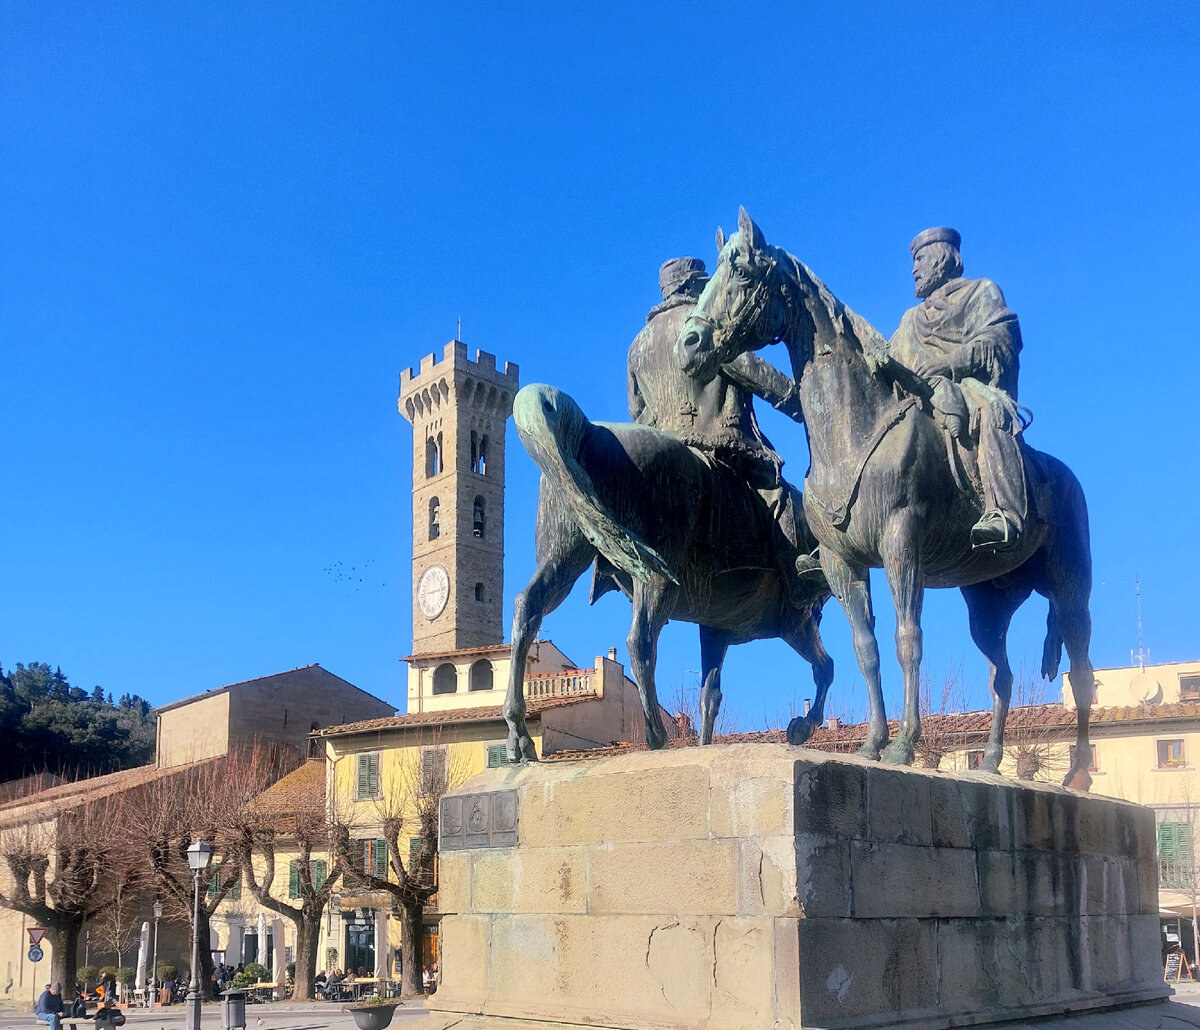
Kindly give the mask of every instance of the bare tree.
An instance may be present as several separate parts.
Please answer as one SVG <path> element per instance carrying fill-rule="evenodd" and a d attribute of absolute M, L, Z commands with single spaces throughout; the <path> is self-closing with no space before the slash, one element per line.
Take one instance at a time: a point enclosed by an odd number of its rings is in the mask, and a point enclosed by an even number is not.
<path fill-rule="evenodd" d="M 242 879 L 242 826 L 245 807 L 278 776 L 278 762 L 256 749 L 182 767 L 179 771 L 152 781 L 134 805 L 127 805 L 123 821 L 127 845 L 133 855 L 138 855 L 165 907 L 167 919 L 188 923 L 201 940 L 199 980 L 204 997 L 211 997 L 213 962 L 209 945 L 211 916 Z M 193 908 L 193 874 L 187 863 L 187 851 L 194 839 L 201 839 L 214 847 L 214 863 L 206 875 L 208 888 L 201 891 L 198 921 Z"/>
<path fill-rule="evenodd" d="M 9 874 L 0 897 L 0 905 L 26 914 L 48 929 L 46 934 L 52 946 L 51 979 L 68 985 L 76 981 L 78 941 L 83 924 L 105 910 L 118 890 L 132 882 L 135 867 L 128 865 L 116 843 L 119 835 L 113 832 L 110 801 L 99 801 L 60 812 L 51 818 L 11 825 L 0 831 L 0 850 Z"/>
<path fill-rule="evenodd" d="M 313 759 L 243 809 L 241 829 L 241 864 L 254 897 L 264 907 L 292 921 L 296 932 L 295 973 L 292 999 L 312 1001 L 323 912 L 343 872 L 343 857 L 332 852 L 326 802 L 326 769 L 324 759 Z M 290 862 L 288 894 L 298 902 L 292 905 L 273 895 L 279 847 L 298 856 Z M 256 852 L 264 859 L 261 881 L 257 876 L 252 858 Z"/>
<path fill-rule="evenodd" d="M 434 728 L 414 746 L 398 751 L 396 761 L 378 783 L 364 785 L 375 797 L 350 803 L 348 798 L 334 798 L 330 808 L 335 823 L 334 848 L 343 865 L 347 883 L 389 894 L 401 922 L 402 994 L 421 993 L 421 932 L 424 907 L 437 891 L 438 812 L 442 796 L 470 775 L 464 751 L 455 748 L 444 733 Z M 366 842 L 354 839 L 368 830 L 386 843 L 386 862 L 377 863 L 374 848 L 368 853 Z"/>
<path fill-rule="evenodd" d="M 914 746 L 917 759 L 924 768 L 937 769 L 944 757 L 961 747 L 961 733 L 952 732 L 952 721 L 945 716 L 966 711 L 965 697 L 960 670 L 952 669 L 948 670 L 938 691 L 933 688 L 927 667 L 922 666 L 921 673 L 920 710 L 922 730 L 921 736 Z M 938 700 L 935 706 L 934 700 L 935 694 Z"/>
<path fill-rule="evenodd" d="M 104 908 L 99 918 L 93 925 L 93 935 L 100 945 L 116 955 L 118 966 L 124 966 L 123 955 L 139 937 L 137 923 L 131 904 L 137 891 L 129 890 L 129 884 L 118 884 L 112 893 L 110 901 Z"/>

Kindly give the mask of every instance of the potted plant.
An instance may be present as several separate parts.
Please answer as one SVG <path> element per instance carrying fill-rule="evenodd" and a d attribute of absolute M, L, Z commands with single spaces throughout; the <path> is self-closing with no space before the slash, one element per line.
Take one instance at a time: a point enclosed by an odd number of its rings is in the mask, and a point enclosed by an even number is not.
<path fill-rule="evenodd" d="M 402 1004 L 401 998 L 375 997 L 365 1001 L 344 1006 L 343 1011 L 351 1013 L 359 1030 L 384 1030 L 391 1023 L 396 1008 Z"/>

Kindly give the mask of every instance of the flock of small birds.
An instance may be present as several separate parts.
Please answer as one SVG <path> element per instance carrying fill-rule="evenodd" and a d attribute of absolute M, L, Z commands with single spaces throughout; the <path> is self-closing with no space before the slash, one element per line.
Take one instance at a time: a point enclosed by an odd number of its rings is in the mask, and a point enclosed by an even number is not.
<path fill-rule="evenodd" d="M 369 587 L 373 585 L 377 574 L 371 571 L 371 567 L 375 565 L 375 559 L 368 559 L 360 565 L 348 566 L 339 560 L 325 567 L 322 571 L 333 579 L 335 583 L 347 585 L 357 592 L 362 589 L 364 584 Z M 379 581 L 380 587 L 387 587 L 386 581 Z"/>

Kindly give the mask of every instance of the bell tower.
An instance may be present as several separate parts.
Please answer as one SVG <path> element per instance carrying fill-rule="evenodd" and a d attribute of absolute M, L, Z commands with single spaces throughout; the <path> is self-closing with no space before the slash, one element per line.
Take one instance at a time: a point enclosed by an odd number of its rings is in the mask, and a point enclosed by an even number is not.
<path fill-rule="evenodd" d="M 479 350 L 472 361 L 462 341 L 449 342 L 440 361 L 432 354 L 422 359 L 418 370 L 407 369 L 401 372 L 398 410 L 413 425 L 413 654 L 430 654 L 502 644 L 505 430 L 518 386 L 518 365 L 508 362 L 498 371 L 494 355 Z"/>

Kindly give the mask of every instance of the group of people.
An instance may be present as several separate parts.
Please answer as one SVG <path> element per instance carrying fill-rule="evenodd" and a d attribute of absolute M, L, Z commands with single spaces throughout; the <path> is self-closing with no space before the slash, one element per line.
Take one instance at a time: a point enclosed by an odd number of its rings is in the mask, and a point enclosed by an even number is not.
<path fill-rule="evenodd" d="M 326 1000 L 351 1000 L 355 995 L 355 984 L 370 978 L 365 967 L 360 967 L 357 971 L 353 970 L 343 971 L 335 968 L 327 974 L 323 970 L 318 973 L 314 982 L 318 995 Z M 377 974 L 372 981 L 376 983 L 385 979 Z"/>

